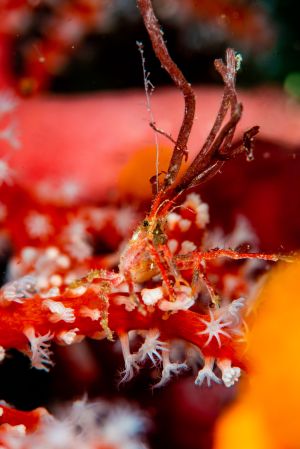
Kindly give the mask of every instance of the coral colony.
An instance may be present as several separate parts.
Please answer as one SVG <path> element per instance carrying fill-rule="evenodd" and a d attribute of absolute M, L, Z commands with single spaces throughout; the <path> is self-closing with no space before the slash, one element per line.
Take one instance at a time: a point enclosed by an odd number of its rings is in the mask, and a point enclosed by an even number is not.
<path fill-rule="evenodd" d="M 252 158 L 253 139 L 259 128 L 255 127 L 245 133 L 241 142 L 232 144 L 234 133 L 242 113 L 242 105 L 238 101 L 234 84 L 240 59 L 231 48 L 226 51 L 226 63 L 216 59 L 215 66 L 224 81 L 224 93 L 215 122 L 202 148 L 180 178 L 179 173 L 183 160 L 188 154 L 188 144 L 195 113 L 195 98 L 192 88 L 169 55 L 158 23 L 149 0 L 137 0 L 138 5 L 157 57 L 183 95 L 185 103 L 184 116 L 167 171 L 165 175 L 157 173 L 152 179 L 153 197 L 150 209 L 145 217 L 127 206 L 121 207 L 84 204 L 76 200 L 76 186 L 67 183 L 60 188 L 61 196 L 46 194 L 43 185 L 28 191 L 13 183 L 8 161 L 0 160 L 1 198 L 0 211 L 3 236 L 15 250 L 9 264 L 7 280 L 0 292 L 0 355 L 3 360 L 7 350 L 14 348 L 28 355 L 34 368 L 48 371 L 53 364 L 50 348 L 51 344 L 71 345 L 85 338 L 120 340 L 125 364 L 120 381 L 130 381 L 147 359 L 162 370 L 155 387 L 163 386 L 171 377 L 189 369 L 198 367 L 195 381 L 197 385 L 223 382 L 229 388 L 239 379 L 243 366 L 242 351 L 245 338 L 244 314 L 247 308 L 247 298 L 257 282 L 252 270 L 258 259 L 277 261 L 277 256 L 257 253 L 243 253 L 233 249 L 250 239 L 245 233 L 245 223 L 241 222 L 231 237 L 231 247 L 226 248 L 214 242 L 216 235 L 207 229 L 209 218 L 208 206 L 194 189 L 218 172 L 226 161 L 244 153 L 248 159 Z M 6 442 L 7 432 L 15 426 L 29 432 L 36 429 L 47 414 L 44 410 L 21 412 L 4 405 L 1 409 L 1 422 L 7 424 L 2 438 L 4 447 L 19 447 L 17 443 Z M 115 248 L 111 255 L 95 256 L 95 246 L 98 240 L 109 241 L 110 248 Z M 0 111 L 3 117 L 16 106 L 12 97 L 1 96 Z M 16 140 L 11 127 L 0 135 L 16 146 Z M 143 340 L 138 350 L 133 353 L 131 343 L 136 336 Z M 93 442 L 85 447 L 95 447 L 94 443 L 100 435 L 95 434 Z M 44 428 L 38 432 L 52 433 Z"/>
<path fill-rule="evenodd" d="M 22 61 L 19 65 L 20 72 L 15 75 L 14 85 L 21 95 L 30 95 L 48 88 L 51 83 L 53 76 L 61 74 L 67 66 L 75 48 L 80 47 L 85 38 L 91 33 L 113 33 L 118 26 L 118 22 L 121 16 L 125 22 L 129 19 L 132 25 L 138 17 L 133 1 L 101 0 L 77 0 L 73 1 L 65 0 L 56 1 L 44 0 L 35 1 L 23 0 L 3 0 L 1 4 L 0 17 L 0 30 L 11 43 L 17 44 L 17 51 Z M 213 5 L 210 0 L 197 1 L 193 0 L 161 0 L 155 4 L 159 12 L 170 20 L 174 27 L 185 28 L 189 30 L 188 36 L 181 40 L 181 44 L 189 49 L 193 48 L 199 37 L 199 26 L 201 30 L 201 38 L 205 40 L 208 46 L 218 46 L 225 40 L 233 36 L 238 39 L 240 44 L 248 49 L 260 52 L 271 45 L 271 40 L 273 35 L 272 27 L 264 10 L 257 5 L 246 2 L 232 2 L 221 0 L 214 0 Z"/>
<path fill-rule="evenodd" d="M 34 448 L 57 449 L 65 448 L 96 449 L 146 449 L 143 440 L 143 434 L 149 426 L 149 419 L 137 409 L 135 409 L 124 402 L 113 404 L 106 401 L 88 402 L 84 399 L 75 402 L 71 405 L 57 411 L 57 418 L 49 415 L 45 409 L 40 408 L 30 412 L 21 412 L 2 405 L 2 421 L 10 422 L 12 425 L 4 424 L 0 427 L 0 440 L 1 448 L 14 449 L 30 449 Z"/>

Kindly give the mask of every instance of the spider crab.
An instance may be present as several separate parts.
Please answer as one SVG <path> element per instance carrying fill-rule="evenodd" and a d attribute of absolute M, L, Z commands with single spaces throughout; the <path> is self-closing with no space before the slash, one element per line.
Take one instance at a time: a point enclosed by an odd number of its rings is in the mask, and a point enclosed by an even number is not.
<path fill-rule="evenodd" d="M 218 173 L 224 163 L 243 153 L 251 160 L 254 137 L 258 131 L 257 125 L 245 132 L 241 141 L 233 143 L 234 132 L 242 114 L 242 105 L 238 100 L 234 83 L 241 59 L 231 48 L 226 51 L 226 61 L 216 60 L 214 65 L 224 81 L 224 92 L 217 116 L 207 139 L 183 175 L 178 176 L 184 158 L 188 157 L 188 144 L 195 113 L 195 96 L 192 88 L 169 54 L 150 0 L 136 0 L 157 57 L 183 95 L 185 104 L 182 124 L 176 140 L 169 136 L 174 146 L 168 169 L 164 176 L 158 173 L 152 178 L 153 198 L 149 212 L 140 223 L 124 246 L 115 270 L 111 269 L 106 258 L 95 258 L 88 249 L 85 231 L 88 226 L 90 234 L 96 235 L 105 229 L 114 217 L 114 232 L 118 231 L 118 219 L 111 208 L 96 210 L 90 205 L 54 208 L 46 208 L 36 200 L 24 195 L 21 208 L 12 207 L 16 197 L 11 193 L 1 196 L 8 211 L 5 223 L 7 229 L 15 222 L 18 229 L 11 233 L 19 244 L 19 252 L 11 266 L 12 279 L 2 287 L 0 295 L 0 355 L 3 360 L 6 349 L 15 348 L 29 355 L 33 367 L 48 370 L 52 364 L 50 357 L 50 342 L 69 345 L 86 338 L 120 338 L 125 364 L 122 380 L 130 380 L 148 358 L 155 365 L 162 364 L 162 374 L 156 385 L 162 386 L 174 375 L 191 367 L 196 370 L 196 384 L 218 382 L 230 387 L 237 381 L 243 368 L 242 351 L 245 329 L 243 317 L 247 302 L 245 298 L 252 288 L 251 267 L 248 262 L 260 260 L 275 261 L 279 258 L 274 255 L 255 253 L 243 253 L 230 248 L 208 248 L 207 225 L 209 221 L 208 207 L 194 190 L 202 183 Z M 131 353 L 131 336 L 143 339 L 138 351 Z M 78 222 L 66 228 L 69 215 L 83 218 L 85 229 Z M 156 133 L 166 133 L 150 122 Z M 24 237 L 20 245 L 20 233 Z"/>

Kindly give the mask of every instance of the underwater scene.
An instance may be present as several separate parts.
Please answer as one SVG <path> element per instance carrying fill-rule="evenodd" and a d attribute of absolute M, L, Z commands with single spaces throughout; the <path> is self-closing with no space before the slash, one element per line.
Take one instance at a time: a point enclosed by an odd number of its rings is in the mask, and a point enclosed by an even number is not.
<path fill-rule="evenodd" d="M 300 449 L 300 428 L 297 421 L 300 411 L 300 330 L 298 318 L 300 314 L 300 42 L 299 23 L 300 5 L 294 0 L 0 0 L 0 379 L 0 448 L 10 449 Z"/>

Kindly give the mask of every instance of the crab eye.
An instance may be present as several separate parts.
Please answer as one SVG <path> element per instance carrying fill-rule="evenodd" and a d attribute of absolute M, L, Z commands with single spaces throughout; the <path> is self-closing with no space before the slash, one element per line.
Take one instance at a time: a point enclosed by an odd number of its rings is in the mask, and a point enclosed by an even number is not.
<path fill-rule="evenodd" d="M 143 222 L 143 226 L 146 227 L 150 226 L 149 225 L 149 221 L 148 220 L 144 220 Z"/>

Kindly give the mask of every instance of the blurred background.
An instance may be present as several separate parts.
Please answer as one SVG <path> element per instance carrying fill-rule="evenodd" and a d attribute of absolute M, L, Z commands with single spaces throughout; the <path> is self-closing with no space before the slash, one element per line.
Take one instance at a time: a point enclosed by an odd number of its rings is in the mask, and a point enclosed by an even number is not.
<path fill-rule="evenodd" d="M 136 40 L 145 42 L 147 63 L 151 69 L 152 81 L 155 86 L 170 84 L 170 80 L 161 69 L 149 48 L 149 43 L 134 0 L 1 0 L 0 32 L 9 37 L 11 47 L 10 70 L 19 83 L 20 89 L 25 95 L 40 88 L 62 93 L 127 88 L 142 85 L 140 58 L 135 45 Z M 243 55 L 243 64 L 239 79 L 239 85 L 251 86 L 263 83 L 276 83 L 285 88 L 291 95 L 299 97 L 300 57 L 300 41 L 298 21 L 300 6 L 297 0 L 203 0 L 154 0 L 158 17 L 162 23 L 170 53 L 192 83 L 213 83 L 219 80 L 212 67 L 211 60 L 224 54 L 225 47 L 232 46 Z"/>
<path fill-rule="evenodd" d="M 223 173 L 203 188 L 200 195 L 211 204 L 212 224 L 221 225 L 226 232 L 232 229 L 236 215 L 240 212 L 249 218 L 261 242 L 260 248 L 269 251 L 292 251 L 300 248 L 299 152 L 300 143 L 297 139 L 300 126 L 300 33 L 299 29 L 300 1 L 294 0 L 155 0 L 154 5 L 163 28 L 168 48 L 173 58 L 191 83 L 202 88 L 220 87 L 221 83 L 211 61 L 222 56 L 229 45 L 242 55 L 243 60 L 238 79 L 239 89 L 247 88 L 250 99 L 253 91 L 253 117 L 260 108 L 254 104 L 265 94 L 270 100 L 265 115 L 272 111 L 281 120 L 270 125 L 268 136 L 258 139 L 256 161 L 251 165 L 244 161 L 236 161 L 225 169 Z M 10 86 L 24 101 L 23 115 L 30 118 L 32 111 L 31 99 L 47 98 L 77 98 L 77 94 L 89 94 L 91 99 L 97 93 L 121 91 L 134 88 L 143 89 L 143 76 L 140 56 L 135 41 L 143 41 L 147 68 L 151 73 L 151 81 L 156 88 L 173 85 L 154 56 L 134 0 L 0 0 L 0 86 Z M 234 399 L 237 390 L 215 385 L 212 389 L 195 387 L 190 374 L 172 382 L 162 390 L 153 392 L 149 387 L 155 373 L 148 370 L 121 390 L 117 388 L 116 374 L 122 365 L 121 349 L 108 342 L 89 342 L 84 344 L 79 352 L 77 347 L 55 349 L 56 365 L 50 374 L 30 369 L 28 360 L 19 354 L 7 360 L 1 368 L 0 396 L 20 408 L 27 409 L 77 397 L 86 392 L 92 397 L 102 396 L 112 398 L 123 396 L 139 403 L 151 414 L 154 424 L 150 440 L 152 448 L 205 449 L 212 447 L 214 425 L 219 415 Z M 34 113 L 41 116 L 49 105 L 42 103 Z M 76 154 L 69 155 L 67 162 L 77 158 Z M 278 129 L 282 129 L 279 140 L 276 133 Z M 275 88 L 270 95 L 268 88 Z M 126 115 L 126 103 L 122 110 Z M 139 98 L 144 98 L 142 90 Z M 214 103 L 217 97 L 212 95 Z"/>

